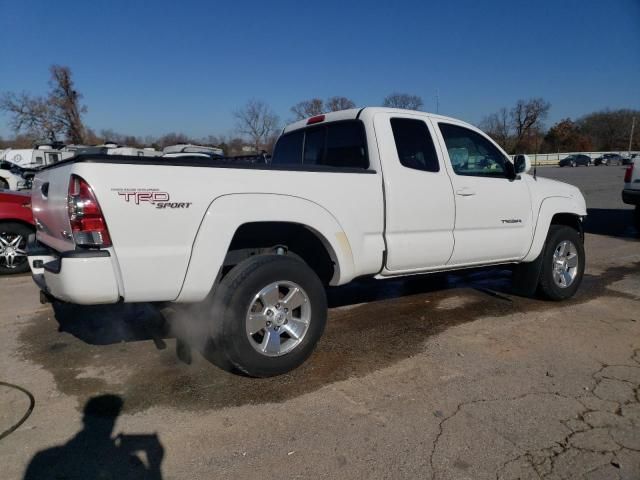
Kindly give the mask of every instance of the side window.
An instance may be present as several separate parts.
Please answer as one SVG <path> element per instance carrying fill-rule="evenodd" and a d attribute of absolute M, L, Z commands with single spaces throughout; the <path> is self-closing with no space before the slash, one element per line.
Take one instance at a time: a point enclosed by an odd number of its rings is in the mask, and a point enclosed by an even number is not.
<path fill-rule="evenodd" d="M 453 169 L 456 174 L 461 175 L 496 177 L 506 177 L 505 162 L 508 161 L 500 151 L 488 140 L 478 133 L 463 127 L 440 122 L 439 127 L 445 142 Z"/>
<path fill-rule="evenodd" d="M 404 118 L 393 118 L 390 120 L 398 156 L 401 164 L 408 168 L 431 172 L 439 172 L 439 165 L 437 156 L 433 141 L 428 128 L 424 121 Z"/>
<path fill-rule="evenodd" d="M 271 162 L 272 164 L 281 165 L 300 165 L 302 161 L 302 152 L 304 135 L 304 131 L 301 130 L 281 136 L 278 140 L 275 146 Z"/>

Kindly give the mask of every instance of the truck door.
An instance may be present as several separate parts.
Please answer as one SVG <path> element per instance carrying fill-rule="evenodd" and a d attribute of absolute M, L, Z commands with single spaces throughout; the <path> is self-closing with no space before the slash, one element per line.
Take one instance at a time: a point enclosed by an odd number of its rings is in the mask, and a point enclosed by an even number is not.
<path fill-rule="evenodd" d="M 456 214 L 454 234 L 455 240 L 455 248 L 449 264 L 456 265 L 497 262 L 522 259 L 531 244 L 532 232 L 532 218 L 531 201 L 527 183 L 518 176 L 515 180 L 508 178 L 505 165 L 510 161 L 500 149 L 488 138 L 479 132 L 453 122 L 437 122 L 434 118 L 433 127 L 438 129 L 440 142 L 447 157 L 446 167 L 449 171 L 455 195 Z"/>
<path fill-rule="evenodd" d="M 445 265 L 453 252 L 453 232 L 455 213 L 452 186 L 439 151 L 435 148 L 433 127 L 426 116 L 398 113 L 377 113 L 373 119 L 380 156 L 383 160 L 382 164 L 385 199 L 385 236 L 387 248 L 386 271 L 396 273 L 425 270 Z"/>

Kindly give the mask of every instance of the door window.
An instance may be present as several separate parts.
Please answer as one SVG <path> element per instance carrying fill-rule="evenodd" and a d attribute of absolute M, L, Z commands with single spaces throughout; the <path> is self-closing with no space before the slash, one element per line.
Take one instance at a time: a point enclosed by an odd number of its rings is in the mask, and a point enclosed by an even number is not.
<path fill-rule="evenodd" d="M 433 141 L 427 126 L 424 121 L 420 120 L 404 118 L 393 118 L 390 120 L 396 147 L 400 163 L 407 168 L 431 172 L 439 172 L 439 165 L 435 148 Z"/>
<path fill-rule="evenodd" d="M 499 177 L 506 178 L 505 162 L 508 161 L 498 148 L 482 135 L 466 128 L 450 124 L 440 123 L 439 127 L 445 142 L 453 170 L 458 175 L 489 177 Z"/>

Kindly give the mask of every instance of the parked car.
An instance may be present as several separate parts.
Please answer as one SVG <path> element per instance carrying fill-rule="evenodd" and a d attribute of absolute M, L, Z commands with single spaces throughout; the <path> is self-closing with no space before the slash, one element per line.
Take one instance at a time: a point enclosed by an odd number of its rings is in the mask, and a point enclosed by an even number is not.
<path fill-rule="evenodd" d="M 621 155 L 609 153 L 610 154 L 604 154 L 594 160 L 594 165 L 598 166 L 599 165 L 607 166 L 610 165 L 624 165 L 624 159 Z"/>
<path fill-rule="evenodd" d="M 224 365 L 258 377 L 282 374 L 300 365 L 311 353 L 325 327 L 328 307 L 324 285 L 343 285 L 361 277 L 386 278 L 500 264 L 513 264 L 516 289 L 531 296 L 538 289 L 549 299 L 562 300 L 573 296 L 580 284 L 585 265 L 582 220 L 586 213 L 585 200 L 577 187 L 527 174 L 531 166 L 526 155 L 513 161 L 493 140 L 475 127 L 455 119 L 426 113 L 389 108 L 361 108 L 320 115 L 288 125 L 278 140 L 270 163 L 240 164 L 210 162 L 209 158 L 166 158 L 152 164 L 135 156 L 85 155 L 41 170 L 34 179 L 33 200 L 38 232 L 28 251 L 34 279 L 47 296 L 78 304 L 105 304 L 121 302 L 173 302 L 173 308 L 196 303 L 205 316 L 188 329 L 202 345 L 212 346 Z"/>
<path fill-rule="evenodd" d="M 559 165 L 561 167 L 567 166 L 574 167 L 581 165 L 587 166 L 591 166 L 592 162 L 590 157 L 588 155 L 580 154 L 572 154 L 560 160 Z"/>
<path fill-rule="evenodd" d="M 636 156 L 628 166 L 625 172 L 624 183 L 624 187 L 622 193 L 622 199 L 625 204 L 635 205 L 634 218 L 635 227 L 640 231 L 640 156 Z"/>
<path fill-rule="evenodd" d="M 22 273 L 29 270 L 29 264 L 27 260 L 26 249 L 28 236 L 35 232 L 34 224 L 29 193 L 4 191 L 0 189 L 0 274 Z"/>

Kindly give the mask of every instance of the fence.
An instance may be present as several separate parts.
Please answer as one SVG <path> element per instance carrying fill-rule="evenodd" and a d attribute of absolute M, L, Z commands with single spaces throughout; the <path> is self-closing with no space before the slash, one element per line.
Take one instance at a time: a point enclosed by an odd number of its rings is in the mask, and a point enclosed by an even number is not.
<path fill-rule="evenodd" d="M 608 151 L 606 152 L 572 152 L 558 153 L 536 154 L 527 154 L 530 160 L 532 165 L 557 165 L 559 161 L 569 155 L 578 154 L 586 155 L 593 159 L 594 159 L 608 153 L 618 154 L 625 158 L 635 154 L 640 155 L 640 151 Z"/>

